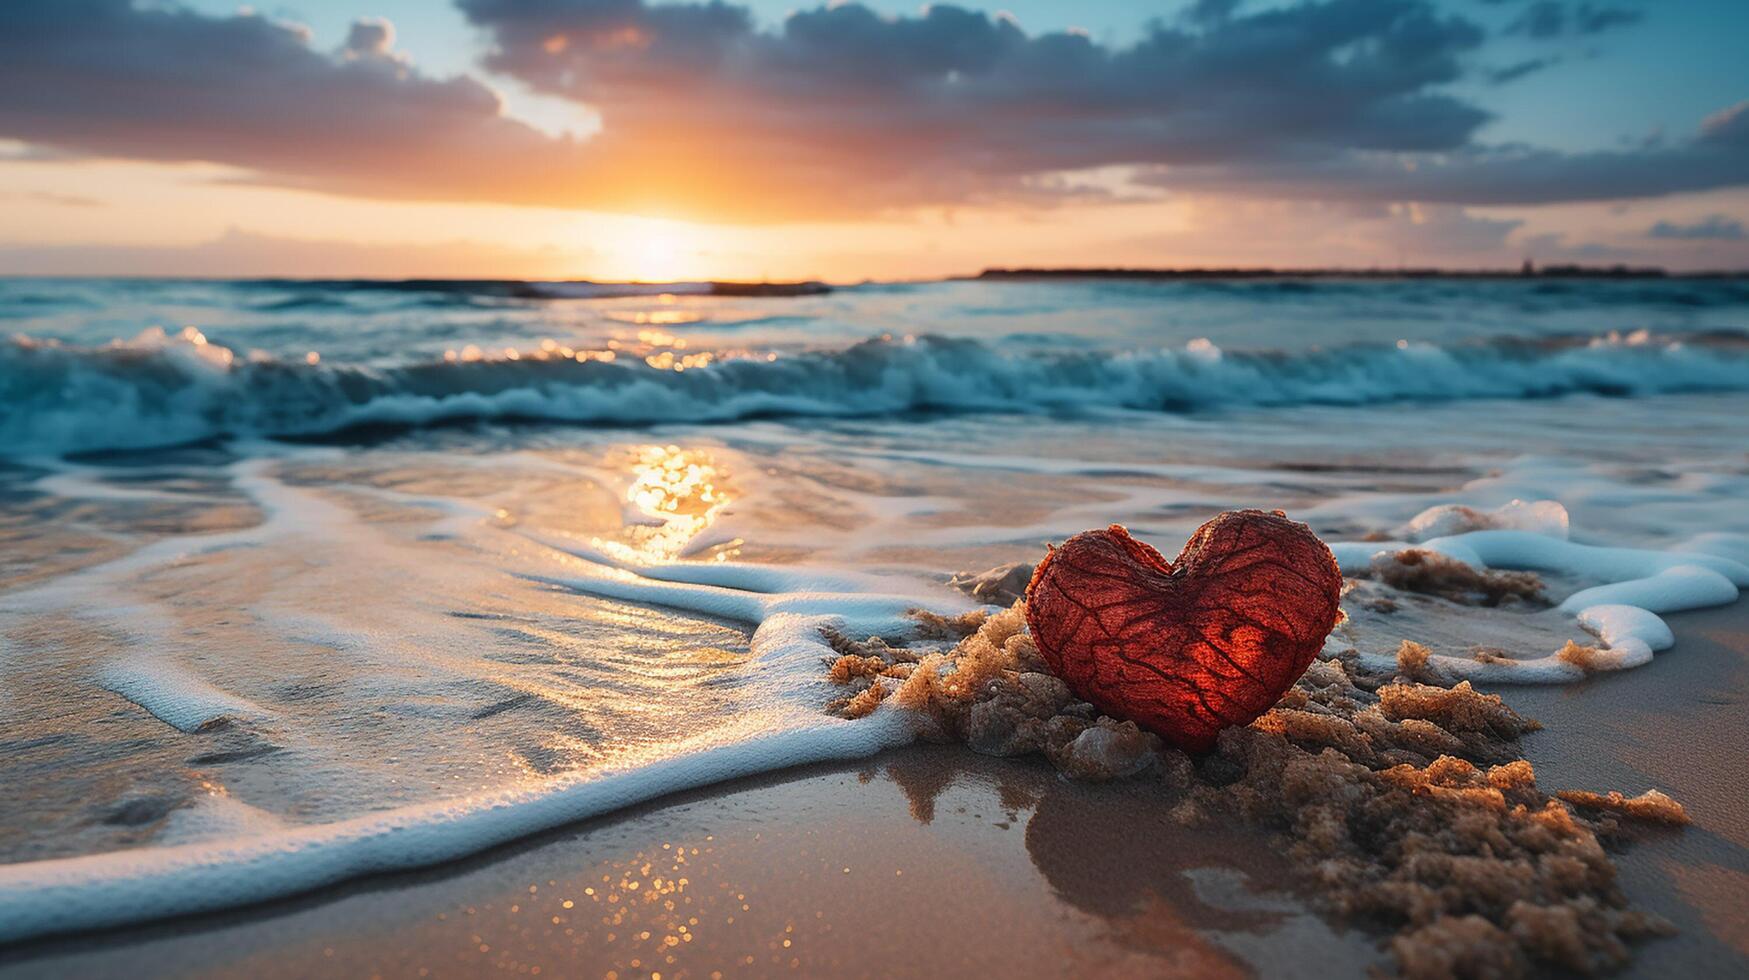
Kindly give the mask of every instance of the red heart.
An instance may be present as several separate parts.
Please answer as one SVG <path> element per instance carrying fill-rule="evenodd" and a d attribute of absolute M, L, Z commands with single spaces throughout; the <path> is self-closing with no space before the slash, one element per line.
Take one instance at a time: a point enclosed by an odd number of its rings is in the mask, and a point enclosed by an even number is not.
<path fill-rule="evenodd" d="M 1246 510 L 1224 513 L 1198 528 L 1173 563 L 1118 525 L 1077 534 L 1044 558 L 1027 587 L 1027 619 L 1040 655 L 1077 695 L 1111 716 L 1131 719 L 1188 751 L 1207 751 L 1224 727 L 1247 724 L 1274 705 L 1310 664 L 1338 619 L 1342 579 L 1332 553 L 1308 528 L 1278 512 Z"/>

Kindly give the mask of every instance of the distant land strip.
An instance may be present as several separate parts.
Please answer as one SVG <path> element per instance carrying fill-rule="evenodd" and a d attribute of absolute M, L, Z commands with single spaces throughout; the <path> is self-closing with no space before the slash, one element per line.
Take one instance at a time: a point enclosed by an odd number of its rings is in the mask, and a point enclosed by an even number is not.
<path fill-rule="evenodd" d="M 1673 272 L 1657 266 L 1591 266 L 1568 264 L 1536 266 L 1528 262 L 1520 269 L 1448 269 L 1428 267 L 1380 268 L 1262 268 L 1256 267 L 1208 268 L 1047 267 L 989 268 L 972 278 L 982 280 L 1136 280 L 1361 279 L 1733 279 L 1749 278 L 1749 270 L 1724 270 Z"/>

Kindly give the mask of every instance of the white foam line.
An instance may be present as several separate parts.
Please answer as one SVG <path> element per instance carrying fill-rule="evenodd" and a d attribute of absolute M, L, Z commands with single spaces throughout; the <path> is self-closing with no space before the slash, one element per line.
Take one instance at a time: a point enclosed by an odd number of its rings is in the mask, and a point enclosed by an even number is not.
<path fill-rule="evenodd" d="M 167 658 L 148 654 L 143 657 L 112 661 L 100 670 L 99 681 L 102 686 L 139 706 L 160 720 L 183 732 L 195 732 L 205 725 L 226 716 L 256 720 L 274 717 L 272 713 L 250 700 L 215 687 Z"/>
<path fill-rule="evenodd" d="M 1737 585 L 1749 585 L 1749 565 L 1714 555 L 1699 553 L 1673 553 L 1643 549 L 1585 545 L 1524 531 L 1485 530 L 1444 538 L 1435 538 L 1419 546 L 1494 567 L 1568 572 L 1617 582 L 1653 575 L 1680 565 L 1697 565 L 1713 570 Z"/>
<path fill-rule="evenodd" d="M 715 586 L 654 582 L 618 569 L 599 568 L 568 575 L 527 575 L 533 580 L 607 598 L 660 605 L 724 619 L 759 625 L 780 614 L 833 617 L 843 621 L 844 629 L 852 633 L 888 635 L 908 633 L 916 627 L 907 612 L 926 607 L 938 612 L 957 613 L 976 608 L 971 600 L 939 599 L 931 602 L 912 595 L 808 591 L 768 594 Z"/>
<path fill-rule="evenodd" d="M 1115 476 L 1156 477 L 1201 484 L 1232 486 L 1270 485 L 1289 480 L 1302 484 L 1341 485 L 1347 481 L 1325 472 L 1235 467 L 1196 463 L 1150 463 L 1131 461 L 1107 461 L 1010 455 L 948 454 L 900 450 L 873 451 L 846 447 L 841 451 L 864 458 L 908 461 L 960 469 L 982 469 L 1042 475 Z"/>
<path fill-rule="evenodd" d="M 1576 615 L 1580 625 L 1597 635 L 1611 652 L 1619 651 L 1624 660 L 1617 669 L 1641 665 L 1651 660 L 1654 652 L 1670 648 L 1676 639 L 1666 623 L 1653 612 L 1632 605 L 1596 604 L 1582 610 Z"/>
<path fill-rule="evenodd" d="M 522 532 L 524 537 L 557 551 L 596 564 L 632 572 L 649 579 L 704 585 L 711 585 L 764 593 L 790 592 L 803 589 L 845 591 L 867 588 L 875 581 L 875 576 L 846 574 L 805 566 L 782 566 L 735 562 L 656 562 L 632 556 L 629 549 L 610 548 L 598 539 L 583 541 L 535 532 Z"/>
<path fill-rule="evenodd" d="M 165 502 L 190 505 L 218 504 L 225 502 L 218 497 L 121 486 L 101 480 L 99 470 L 56 463 L 57 471 L 38 478 L 34 483 L 34 488 L 43 493 L 67 499 Z"/>
<path fill-rule="evenodd" d="M 241 839 L 0 866 L 0 943 L 62 932 L 117 927 L 152 919 L 224 909 L 300 893 L 357 876 L 429 866 L 460 858 L 508 841 L 688 789 L 807 763 L 862 758 L 912 739 L 910 721 L 897 711 L 884 711 L 853 723 L 815 713 L 808 722 L 770 732 L 771 718 L 755 718 L 674 747 L 671 755 L 657 761 L 452 801 L 399 809 L 327 825 L 288 830 Z"/>
<path fill-rule="evenodd" d="M 264 521 L 260 525 L 221 533 L 166 537 L 114 560 L 82 569 L 0 598 L 0 614 L 34 616 L 50 609 L 65 610 L 81 618 L 101 623 L 131 641 L 131 649 L 98 667 L 97 684 L 134 703 L 172 727 L 189 732 L 223 715 L 254 719 L 273 718 L 273 713 L 248 699 L 223 691 L 181 666 L 169 655 L 180 639 L 180 626 L 159 607 L 139 601 L 129 586 L 151 571 L 194 557 L 241 547 L 253 547 L 288 533 L 334 532 L 351 523 L 344 510 L 293 489 L 267 475 L 276 458 L 255 458 L 230 465 L 232 482 L 264 511 Z"/>
<path fill-rule="evenodd" d="M 1453 683 L 1466 680 L 1481 683 L 1537 685 L 1573 683 L 1586 676 L 1584 670 L 1577 665 L 1557 658 L 1553 655 L 1511 661 L 1482 661 L 1436 653 L 1430 658 L 1431 664 L 1443 676 Z M 1362 654 L 1361 661 L 1371 669 L 1389 672 L 1396 668 L 1396 656 L 1387 654 Z"/>
<path fill-rule="evenodd" d="M 1663 552 L 1654 550 L 1584 545 L 1537 533 L 1512 530 L 1480 530 L 1421 542 L 1340 542 L 1330 545 L 1344 574 L 1355 575 L 1369 571 L 1374 556 L 1414 548 L 1430 550 L 1462 561 L 1477 569 L 1498 568 L 1553 572 L 1605 582 L 1570 595 L 1558 608 L 1574 615 L 1578 624 L 1598 636 L 1606 648 L 1586 658 L 1584 667 L 1552 654 L 1546 657 L 1506 661 L 1481 661 L 1436 654 L 1433 665 L 1452 678 L 1511 683 L 1562 683 L 1580 679 L 1590 671 L 1627 669 L 1649 663 L 1654 653 L 1672 647 L 1675 636 L 1657 614 L 1727 604 L 1739 598 L 1739 586 L 1749 585 L 1749 565 L 1702 551 Z M 1367 657 L 1378 666 L 1388 666 L 1389 656 Z"/>
<path fill-rule="evenodd" d="M 467 530 L 499 514 L 498 508 L 477 502 L 455 498 L 405 493 L 394 489 L 360 484 L 341 484 L 333 488 L 341 492 L 377 499 L 393 505 L 438 511 L 442 515 L 430 523 L 430 529 L 422 537 L 427 540 L 444 540 L 461 537 Z"/>
<path fill-rule="evenodd" d="M 1738 597 L 1739 590 L 1730 578 L 1716 570 L 1696 565 L 1684 564 L 1669 567 L 1649 576 L 1588 588 L 1569 597 L 1559 605 L 1563 610 L 1581 612 L 1593 605 L 1618 605 L 1639 607 L 1650 613 L 1666 613 L 1731 603 Z"/>
<path fill-rule="evenodd" d="M 622 570 L 604 568 L 570 575 L 527 575 L 532 580 L 606 598 L 668 606 L 714 617 L 748 623 L 758 623 L 765 618 L 768 600 L 764 595 L 699 585 L 650 583 Z"/>
<path fill-rule="evenodd" d="M 749 707 L 714 731 L 676 744 L 661 758 L 450 801 L 418 805 L 319 826 L 285 830 L 246 838 L 0 866 L 0 943 L 60 932 L 96 929 L 247 904 L 302 892 L 360 875 L 426 866 L 458 858 L 510 840 L 687 789 L 806 763 L 863 758 L 914 738 L 911 716 L 888 705 L 855 723 L 821 714 L 826 686 L 816 665 L 829 650 L 820 634 L 825 627 L 871 632 L 906 625 L 902 612 L 918 604 L 908 597 L 808 593 L 770 597 L 721 587 L 652 582 L 617 569 L 599 568 L 575 580 L 584 591 L 755 621 Z"/>

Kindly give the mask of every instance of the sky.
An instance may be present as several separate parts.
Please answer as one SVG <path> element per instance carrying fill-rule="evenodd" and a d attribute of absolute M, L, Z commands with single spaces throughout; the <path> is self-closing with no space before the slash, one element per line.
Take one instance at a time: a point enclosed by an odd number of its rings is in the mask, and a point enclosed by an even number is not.
<path fill-rule="evenodd" d="M 248 8 L 213 0 L 7 0 L 0 4 L 0 275 L 447 276 L 622 279 L 881 279 L 943 276 L 1013 265 L 1515 267 L 1520 263 L 1657 264 L 1676 269 L 1749 268 L 1749 4 L 1738 0 L 1354 0 L 1004 1 L 1002 8 L 860 0 L 805 7 L 764 0 L 296 0 Z"/>

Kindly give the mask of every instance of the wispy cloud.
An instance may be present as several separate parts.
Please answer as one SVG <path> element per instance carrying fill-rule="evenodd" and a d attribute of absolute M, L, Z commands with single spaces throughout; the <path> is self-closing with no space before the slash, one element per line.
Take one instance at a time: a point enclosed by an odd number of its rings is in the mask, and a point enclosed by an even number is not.
<path fill-rule="evenodd" d="M 1556 58 L 1531 58 L 1488 72 L 1487 77 L 1492 84 L 1503 85 L 1544 70 L 1558 64 L 1560 59 Z"/>
<path fill-rule="evenodd" d="M 1585 2 L 1570 6 L 1558 0 L 1538 0 L 1529 4 L 1506 28 L 1506 32 L 1540 40 L 1551 40 L 1570 35 L 1588 36 L 1641 22 L 1644 18 L 1644 12 L 1634 8 L 1596 4 Z"/>
<path fill-rule="evenodd" d="M 86 208 L 104 206 L 104 202 L 87 196 L 66 194 L 48 191 L 23 191 L 21 192 L 0 192 L 0 201 L 12 201 L 24 203 L 46 204 L 52 206 Z"/>
<path fill-rule="evenodd" d="M 1677 223 L 1669 221 L 1658 221 L 1647 232 L 1649 237 L 1667 239 L 1690 240 L 1741 241 L 1747 238 L 1744 223 L 1722 214 L 1712 214 L 1691 223 Z"/>
<path fill-rule="evenodd" d="M 405 277 L 410 276 L 560 276 L 574 274 L 579 261 L 588 258 L 585 250 L 558 251 L 551 248 L 517 248 L 462 240 L 419 244 L 358 242 L 353 240 L 288 238 L 232 228 L 212 239 L 190 245 L 121 245 L 94 243 L 55 245 L 0 245 L 0 275 L 46 275 L 85 274 L 98 269 L 104 274 L 167 276 Z"/>

